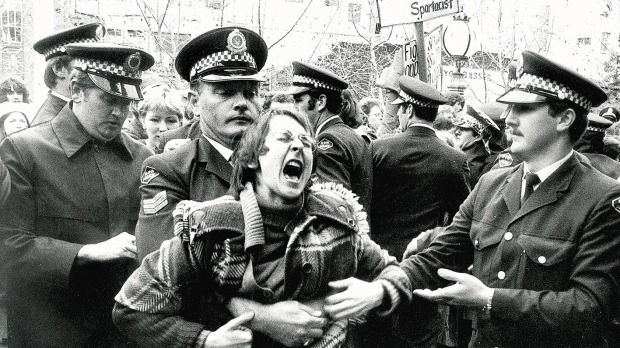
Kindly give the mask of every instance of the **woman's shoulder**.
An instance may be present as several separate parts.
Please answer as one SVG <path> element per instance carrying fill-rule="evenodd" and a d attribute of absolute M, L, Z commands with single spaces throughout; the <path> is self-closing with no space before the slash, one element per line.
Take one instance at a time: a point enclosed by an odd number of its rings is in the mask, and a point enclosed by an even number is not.
<path fill-rule="evenodd" d="M 210 233 L 221 230 L 231 232 L 242 233 L 244 229 L 244 218 L 241 203 L 230 196 L 226 195 L 209 201 L 201 202 L 186 200 L 179 202 L 176 208 L 173 212 L 176 235 L 191 236 L 193 238 L 206 233 Z M 192 235 L 195 231 L 196 235 Z"/>
<path fill-rule="evenodd" d="M 358 202 L 359 197 L 341 184 L 330 182 L 317 183 L 312 185 L 307 203 L 307 210 L 309 214 L 323 217 L 334 220 L 345 226 L 353 229 L 359 233 L 369 233 L 369 226 L 367 220 L 367 214 L 364 210 L 362 205 Z"/>

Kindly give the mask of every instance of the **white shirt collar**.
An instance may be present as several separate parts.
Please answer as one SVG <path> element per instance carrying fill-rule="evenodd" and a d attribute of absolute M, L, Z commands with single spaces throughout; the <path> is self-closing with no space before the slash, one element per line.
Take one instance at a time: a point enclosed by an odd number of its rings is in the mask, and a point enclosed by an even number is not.
<path fill-rule="evenodd" d="M 420 123 L 416 123 L 409 125 L 408 128 L 415 127 L 424 127 L 433 130 L 434 133 L 436 133 L 436 130 L 431 126 L 426 124 Z"/>
<path fill-rule="evenodd" d="M 203 134 L 203 137 L 208 140 L 213 147 L 229 162 L 234 151 L 208 137 Z"/>
<path fill-rule="evenodd" d="M 70 100 L 70 98 L 64 96 L 52 90 L 50 90 L 50 94 L 51 94 L 67 102 L 71 101 Z"/>
<path fill-rule="evenodd" d="M 534 186 L 534 190 L 536 190 L 540 184 L 546 180 L 552 174 L 573 155 L 574 151 L 575 150 L 571 150 L 566 156 L 559 160 L 543 168 L 536 172 L 540 180 L 540 183 Z M 529 172 L 529 169 L 526 163 L 524 163 L 524 167 L 523 176 L 522 180 L 525 180 L 525 174 Z M 522 189 L 524 190 L 525 185 L 522 185 Z"/>

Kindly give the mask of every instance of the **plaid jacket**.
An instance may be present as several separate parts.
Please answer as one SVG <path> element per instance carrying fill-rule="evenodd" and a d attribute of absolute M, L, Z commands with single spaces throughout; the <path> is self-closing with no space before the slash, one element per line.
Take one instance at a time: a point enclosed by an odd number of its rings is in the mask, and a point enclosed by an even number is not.
<path fill-rule="evenodd" d="M 264 244 L 263 223 L 252 187 L 248 184 L 238 200 L 226 196 L 207 202 L 182 201 L 175 211 L 175 233 L 177 237 L 163 243 L 159 251 L 149 255 L 138 270 L 130 277 L 116 298 L 115 322 L 130 335 L 146 345 L 186 346 L 196 344 L 198 336 L 204 337 L 205 326 L 182 317 L 183 308 L 187 308 L 186 288 L 202 278 L 215 287 L 220 300 L 237 296 L 252 250 Z M 395 260 L 368 237 L 368 223 L 356 196 L 338 184 L 321 184 L 306 195 L 303 208 L 285 229 L 291 236 L 285 254 L 285 288 L 282 300 L 310 300 L 326 295 L 328 282 L 353 276 L 369 281 L 375 279 L 383 284 L 390 302 L 381 307 L 381 314 L 391 313 L 400 302 L 410 298 L 410 284 Z M 336 321 L 331 324 L 323 338 L 314 342 L 314 347 L 339 347 L 345 341 L 347 321 Z M 164 327 L 148 324 L 155 318 L 170 324 Z M 202 317 L 210 315 L 203 312 Z"/>

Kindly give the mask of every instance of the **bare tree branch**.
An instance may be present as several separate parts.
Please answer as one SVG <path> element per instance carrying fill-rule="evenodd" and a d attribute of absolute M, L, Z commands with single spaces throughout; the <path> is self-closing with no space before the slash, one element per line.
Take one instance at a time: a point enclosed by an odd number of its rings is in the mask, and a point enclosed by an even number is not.
<path fill-rule="evenodd" d="M 302 13 L 299 17 L 287 32 L 279 39 L 271 45 L 270 45 L 268 49 L 270 49 L 273 47 L 286 37 L 291 32 L 301 19 L 304 15 L 308 9 L 311 4 L 312 4 L 313 0 L 310 0 L 308 4 Z"/>

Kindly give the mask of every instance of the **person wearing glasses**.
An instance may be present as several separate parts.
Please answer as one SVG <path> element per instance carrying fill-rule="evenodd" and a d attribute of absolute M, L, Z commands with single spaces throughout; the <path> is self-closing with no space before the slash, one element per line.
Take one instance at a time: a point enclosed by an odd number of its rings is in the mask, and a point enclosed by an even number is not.
<path fill-rule="evenodd" d="M 384 315 L 392 312 L 401 301 L 409 301 L 409 283 L 396 261 L 369 238 L 366 214 L 352 192 L 335 183 L 311 184 L 310 178 L 316 167 L 316 144 L 306 119 L 293 110 L 274 109 L 263 116 L 245 132 L 234 155 L 230 195 L 206 202 L 182 201 L 174 211 L 176 237 L 164 242 L 159 250 L 147 256 L 139 269 L 130 277 L 117 297 L 113 317 L 117 327 L 143 347 L 277 347 L 292 346 L 339 347 L 343 345 L 353 325 L 349 320 L 373 311 Z M 314 319 L 306 324 L 307 331 L 304 335 L 279 337 L 299 319 L 285 309 L 292 301 Z M 269 317 L 268 308 L 280 309 L 284 318 L 280 332 L 263 332 L 263 323 Z M 248 299 L 260 304 L 251 310 L 240 310 L 229 302 L 235 297 Z M 202 305 L 195 293 L 211 296 L 210 306 Z"/>

